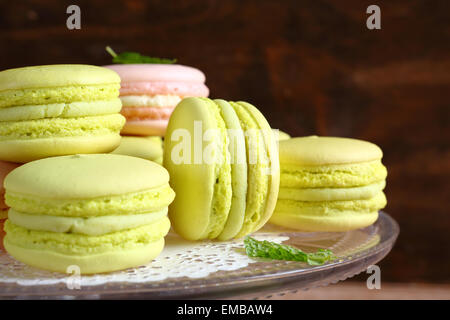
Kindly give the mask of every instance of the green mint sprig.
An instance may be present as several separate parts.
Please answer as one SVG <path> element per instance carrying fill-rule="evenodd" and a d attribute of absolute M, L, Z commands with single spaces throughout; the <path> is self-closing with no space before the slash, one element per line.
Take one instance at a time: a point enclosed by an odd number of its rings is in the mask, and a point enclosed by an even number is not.
<path fill-rule="evenodd" d="M 145 56 L 135 52 L 124 52 L 119 54 L 115 53 L 111 47 L 107 46 L 105 49 L 113 58 L 112 61 L 116 64 L 173 64 L 177 62 L 177 59 L 169 59 L 153 57 Z"/>
<path fill-rule="evenodd" d="M 299 261 L 308 263 L 310 265 L 321 265 L 336 258 L 330 250 L 326 249 L 320 249 L 314 253 L 306 253 L 298 249 L 291 246 L 276 243 L 265 240 L 263 241 L 259 241 L 249 236 L 247 236 L 244 240 L 245 251 L 249 257 L 257 257 L 278 260 Z"/>

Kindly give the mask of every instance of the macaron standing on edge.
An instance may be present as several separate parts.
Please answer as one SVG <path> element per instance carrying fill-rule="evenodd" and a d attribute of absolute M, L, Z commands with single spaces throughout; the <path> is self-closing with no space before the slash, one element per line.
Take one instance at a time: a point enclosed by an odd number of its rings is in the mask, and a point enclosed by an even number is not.
<path fill-rule="evenodd" d="M 183 237 L 189 240 L 213 239 L 226 240 L 244 236 L 261 228 L 271 216 L 277 199 L 279 184 L 279 165 L 277 148 L 274 135 L 264 116 L 253 106 L 245 102 L 228 102 L 220 99 L 196 98 L 184 98 L 177 106 L 170 118 L 164 142 L 164 151 L 163 162 L 171 177 L 170 184 L 177 194 L 176 198 L 169 208 L 169 215 L 174 230 Z M 202 144 L 198 147 L 199 139 Z"/>
<path fill-rule="evenodd" d="M 121 109 L 121 102 L 119 98 L 120 78 L 116 73 L 106 68 L 88 65 L 43 65 L 5 70 L 0 72 L 0 160 L 15 162 L 26 162 L 47 157 L 74 154 L 110 152 L 118 146 L 120 141 L 120 132 L 125 122 L 125 118 L 119 113 Z"/>
<path fill-rule="evenodd" d="M 185 97 L 207 97 L 210 91 L 205 84 L 205 75 L 199 70 L 195 68 L 187 66 L 175 64 L 114 64 L 105 67 L 117 72 L 121 78 L 120 96 L 123 106 L 121 113 L 126 117 L 127 121 L 122 131 L 122 135 L 160 136 L 164 136 L 169 118 L 176 105 Z"/>
<path fill-rule="evenodd" d="M 170 224 L 167 214 L 167 207 L 174 198 L 174 193 L 168 184 L 169 175 L 163 167 L 153 162 L 130 156 L 107 154 L 85 154 L 47 158 L 30 162 L 12 171 L 5 179 L 6 202 L 11 208 L 5 226 L 4 246 L 9 254 L 18 260 L 32 266 L 52 271 L 66 272 L 68 266 L 75 265 L 79 267 L 82 274 L 99 273 L 120 270 L 145 264 L 157 256 L 164 247 L 164 237 L 169 230 Z"/>
<path fill-rule="evenodd" d="M 289 139 L 279 142 L 280 167 L 281 171 L 279 196 L 275 210 L 269 222 L 284 227 L 306 231 L 341 232 L 366 227 L 374 223 L 378 217 L 378 211 L 386 206 L 386 198 L 383 192 L 387 171 L 385 167 L 381 162 L 382 152 L 380 148 L 374 144 L 366 141 L 347 138 L 310 136 Z"/>

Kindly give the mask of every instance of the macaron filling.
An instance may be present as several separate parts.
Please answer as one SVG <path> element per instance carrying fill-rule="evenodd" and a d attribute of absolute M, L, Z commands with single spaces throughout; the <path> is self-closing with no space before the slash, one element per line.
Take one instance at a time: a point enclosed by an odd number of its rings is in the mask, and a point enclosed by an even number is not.
<path fill-rule="evenodd" d="M 138 107 L 140 108 L 132 107 L 122 107 L 121 113 L 126 119 L 131 121 L 140 120 L 168 120 L 173 111 L 173 107 L 162 108 L 158 107 Z"/>
<path fill-rule="evenodd" d="M 326 201 L 343 200 L 366 199 L 374 197 L 384 189 L 386 184 L 385 180 L 382 180 L 369 185 L 355 187 L 339 188 L 294 188 L 280 187 L 278 199 L 284 199 L 300 201 Z"/>
<path fill-rule="evenodd" d="M 0 108 L 0 122 L 11 121 L 15 121 L 32 120 L 48 118 L 71 118 L 91 116 L 111 114 L 120 112 L 122 106 L 119 98 L 113 98 L 115 99 L 107 100 L 91 101 L 87 102 L 81 101 L 69 103 L 60 103 L 41 105 L 31 105 Z"/>
<path fill-rule="evenodd" d="M 142 107 L 165 108 L 170 107 L 174 108 L 181 100 L 181 97 L 176 95 L 164 95 L 158 94 L 156 95 L 131 95 L 121 96 L 120 98 L 122 102 L 123 107 L 139 108 Z"/>

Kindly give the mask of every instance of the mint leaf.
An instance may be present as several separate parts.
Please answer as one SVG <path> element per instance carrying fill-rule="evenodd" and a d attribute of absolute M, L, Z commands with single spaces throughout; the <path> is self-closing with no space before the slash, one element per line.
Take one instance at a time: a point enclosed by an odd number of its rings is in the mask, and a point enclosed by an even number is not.
<path fill-rule="evenodd" d="M 112 62 L 116 64 L 171 64 L 176 63 L 177 59 L 169 59 L 153 57 L 145 56 L 135 52 L 124 52 L 120 54 L 115 53 L 111 47 L 107 46 L 106 51 L 113 57 Z"/>
<path fill-rule="evenodd" d="M 308 263 L 310 265 L 321 265 L 336 258 L 330 250 L 326 249 L 320 249 L 314 253 L 306 253 L 298 249 L 291 246 L 276 243 L 264 240 L 265 241 L 259 241 L 249 236 L 247 236 L 244 240 L 245 251 L 249 257 L 257 257 L 278 260 L 299 261 Z"/>

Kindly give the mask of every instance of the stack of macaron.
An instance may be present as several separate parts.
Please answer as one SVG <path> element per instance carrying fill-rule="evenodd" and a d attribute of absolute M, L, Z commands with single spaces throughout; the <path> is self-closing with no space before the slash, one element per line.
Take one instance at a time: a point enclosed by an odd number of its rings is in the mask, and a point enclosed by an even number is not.
<path fill-rule="evenodd" d="M 164 237 L 170 229 L 170 223 L 167 214 L 167 207 L 174 198 L 174 193 L 169 184 L 169 175 L 163 167 L 152 162 L 129 156 L 106 154 L 76 155 L 46 158 L 28 163 L 12 171 L 5 179 L 6 203 L 10 206 L 9 217 L 5 224 L 6 235 L 4 239 L 4 245 L 8 253 L 18 260 L 35 267 L 53 271 L 66 272 L 69 266 L 77 266 L 82 274 L 87 274 L 113 271 L 141 265 L 151 260 L 160 253 L 164 245 Z"/>
<path fill-rule="evenodd" d="M 279 196 L 275 210 L 270 220 L 273 224 L 305 231 L 317 231 L 338 232 L 351 230 L 366 227 L 374 223 L 378 217 L 378 211 L 386 205 L 386 198 L 383 191 L 387 174 L 385 166 L 381 163 L 382 153 L 381 149 L 374 144 L 361 140 L 345 138 L 308 136 L 310 137 L 293 138 L 279 142 L 279 150 L 281 177 Z"/>
<path fill-rule="evenodd" d="M 119 98 L 120 78 L 116 73 L 108 69 L 96 66 L 84 65 L 46 65 L 11 69 L 0 72 L 0 160 L 15 162 L 26 162 L 51 156 L 66 155 L 78 153 L 101 153 L 113 151 L 120 144 L 120 131 L 125 123 L 125 118 L 119 113 L 121 109 L 121 102 Z"/>
<path fill-rule="evenodd" d="M 164 142 L 164 153 L 163 162 L 171 177 L 170 184 L 177 196 L 169 208 L 169 216 L 174 230 L 183 237 L 189 240 L 213 239 L 224 240 L 244 236 L 261 228 L 271 216 L 276 202 L 279 185 L 279 164 L 275 138 L 269 124 L 257 108 L 245 102 L 228 102 L 220 99 L 196 98 L 184 98 L 178 105 L 170 118 Z"/>
<path fill-rule="evenodd" d="M 185 97 L 207 97 L 209 93 L 209 89 L 205 86 L 205 75 L 198 69 L 182 65 L 174 64 L 116 64 L 104 66 L 118 73 L 121 79 L 120 97 L 123 107 L 121 112 L 127 119 L 126 123 L 122 130 L 122 135 L 157 136 L 164 136 L 170 116 L 176 105 Z"/>

